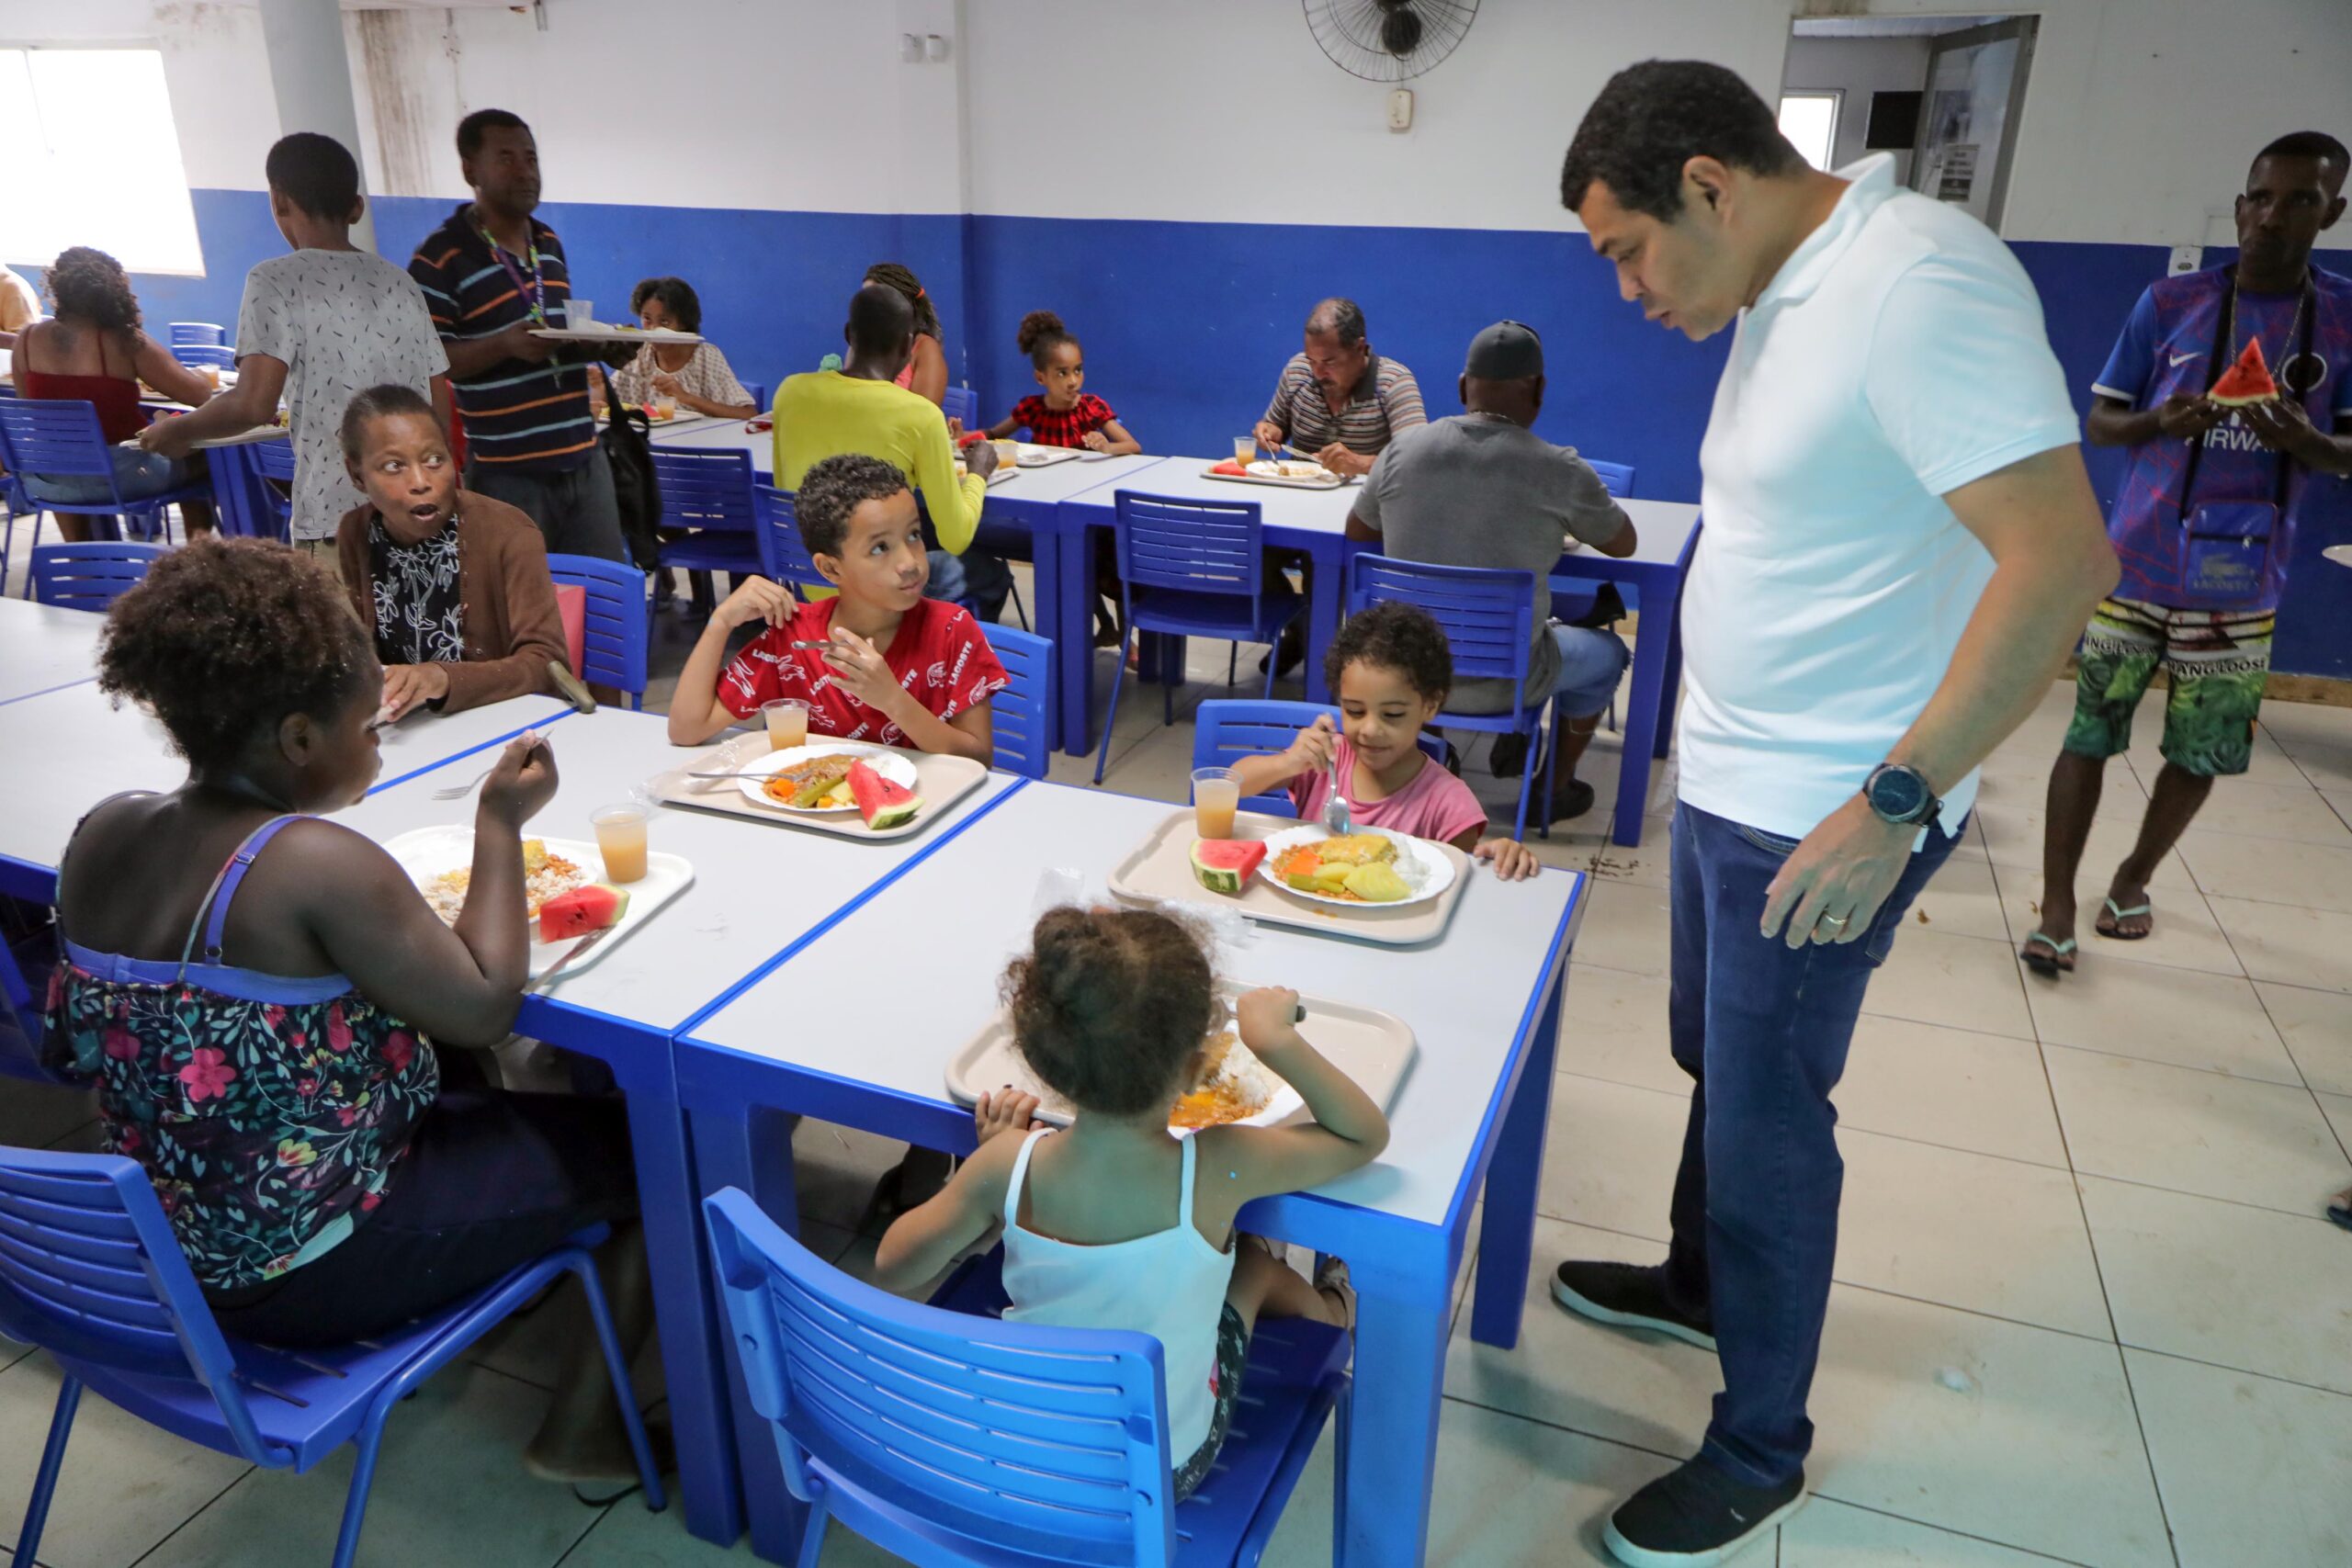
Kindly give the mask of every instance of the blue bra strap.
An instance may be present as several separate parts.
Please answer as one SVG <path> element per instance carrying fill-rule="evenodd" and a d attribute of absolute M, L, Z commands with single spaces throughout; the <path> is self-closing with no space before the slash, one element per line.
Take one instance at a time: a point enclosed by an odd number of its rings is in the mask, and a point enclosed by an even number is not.
<path fill-rule="evenodd" d="M 255 857 L 283 827 L 300 818 L 297 814 L 274 818 L 252 832 L 223 866 L 191 927 L 188 943 L 184 949 L 181 964 L 183 975 L 195 942 L 198 923 L 203 924 L 204 961 L 209 965 L 220 965 L 226 919 L 236 892 Z"/>

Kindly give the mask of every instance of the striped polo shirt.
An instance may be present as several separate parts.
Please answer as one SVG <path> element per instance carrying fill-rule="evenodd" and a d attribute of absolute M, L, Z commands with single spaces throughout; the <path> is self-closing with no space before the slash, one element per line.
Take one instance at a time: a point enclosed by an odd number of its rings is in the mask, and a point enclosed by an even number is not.
<path fill-rule="evenodd" d="M 531 223 L 544 306 L 536 312 L 528 285 L 531 257 L 501 254 L 477 225 L 466 202 L 421 244 L 409 264 L 409 273 L 424 291 L 433 321 L 447 343 L 490 337 L 528 316 L 560 318 L 570 292 L 567 263 L 555 231 L 534 219 Z M 587 391 L 587 371 L 580 365 L 535 364 L 510 357 L 467 379 L 451 378 L 457 406 L 463 418 L 469 465 L 568 471 L 586 466 L 597 434 Z"/>
<path fill-rule="evenodd" d="M 1353 452 L 1376 456 L 1399 434 L 1428 423 L 1421 395 L 1412 373 L 1395 359 L 1371 355 L 1345 408 L 1334 415 L 1311 373 L 1304 353 L 1294 355 L 1283 370 L 1276 390 L 1262 418 L 1283 429 L 1286 445 L 1311 455 L 1338 441 Z"/>

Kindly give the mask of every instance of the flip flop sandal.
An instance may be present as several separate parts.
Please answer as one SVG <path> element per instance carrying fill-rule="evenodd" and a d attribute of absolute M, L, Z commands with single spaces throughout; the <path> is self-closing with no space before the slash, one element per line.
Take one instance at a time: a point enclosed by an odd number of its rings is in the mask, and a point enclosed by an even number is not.
<path fill-rule="evenodd" d="M 1353 1333 L 1357 1319 L 1357 1295 L 1351 1284 L 1347 1264 L 1337 1257 L 1324 1257 L 1318 1260 L 1312 1281 L 1318 1292 L 1329 1292 L 1340 1297 L 1344 1320 L 1342 1325 L 1347 1332 Z"/>
<path fill-rule="evenodd" d="M 2334 1223 L 2348 1230 L 2352 1230 L 2352 1191 L 2347 1191 L 2330 1203 L 2324 1211 L 2327 1218 Z"/>
<path fill-rule="evenodd" d="M 2020 955 L 2029 969 L 2038 975 L 2052 978 L 2073 972 L 2074 964 L 2064 962 L 2075 953 L 2078 944 L 2074 938 L 2059 942 L 2036 930 L 2027 939 Z"/>
<path fill-rule="evenodd" d="M 2110 921 L 2118 923 L 2116 929 L 2096 928 L 2099 936 L 2117 941 L 2135 941 L 2143 940 L 2153 933 L 2153 920 L 2150 930 L 2128 932 L 2120 930 L 2120 922 L 2123 919 L 2153 915 L 2152 903 L 2146 902 L 2130 908 L 2120 908 L 2111 897 L 2103 900 L 2105 910 Z"/>

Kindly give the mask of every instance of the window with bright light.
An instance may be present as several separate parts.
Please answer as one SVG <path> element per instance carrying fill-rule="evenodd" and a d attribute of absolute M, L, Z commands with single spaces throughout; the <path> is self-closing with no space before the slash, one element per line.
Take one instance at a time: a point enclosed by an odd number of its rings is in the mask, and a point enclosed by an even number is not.
<path fill-rule="evenodd" d="M 1834 93 L 1789 93 L 1780 98 L 1779 129 L 1815 168 L 1825 171 L 1833 169 L 1834 145 L 1841 96 Z"/>
<path fill-rule="evenodd" d="M 202 274 L 203 261 L 159 51 L 151 50 L 0 49 L 0 164 L 5 164 L 6 194 L 0 201 L 0 259 L 46 266 L 66 247 L 89 244 L 111 254 L 131 272 Z"/>

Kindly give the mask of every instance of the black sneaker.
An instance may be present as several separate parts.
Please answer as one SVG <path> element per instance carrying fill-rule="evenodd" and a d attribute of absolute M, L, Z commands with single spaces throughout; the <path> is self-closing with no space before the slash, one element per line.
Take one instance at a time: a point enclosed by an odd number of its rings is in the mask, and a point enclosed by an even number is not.
<path fill-rule="evenodd" d="M 1512 732 L 1498 735 L 1490 752 L 1490 767 L 1495 777 L 1501 778 L 1518 778 L 1525 773 L 1529 759 L 1529 737 L 1522 733 Z"/>
<path fill-rule="evenodd" d="M 1710 1315 L 1687 1314 L 1675 1308 L 1667 1297 L 1663 1267 L 1573 1259 L 1558 1266 L 1551 1287 L 1555 1300 L 1568 1310 L 1600 1323 L 1658 1332 L 1709 1350 L 1716 1349 Z"/>
<path fill-rule="evenodd" d="M 1603 1541 L 1613 1557 L 1632 1568 L 1705 1568 L 1726 1562 L 1773 1529 L 1802 1507 L 1806 1496 L 1802 1475 L 1779 1487 L 1755 1487 L 1738 1482 L 1711 1463 L 1694 1458 L 1639 1490 L 1612 1514 L 1603 1529 Z"/>

